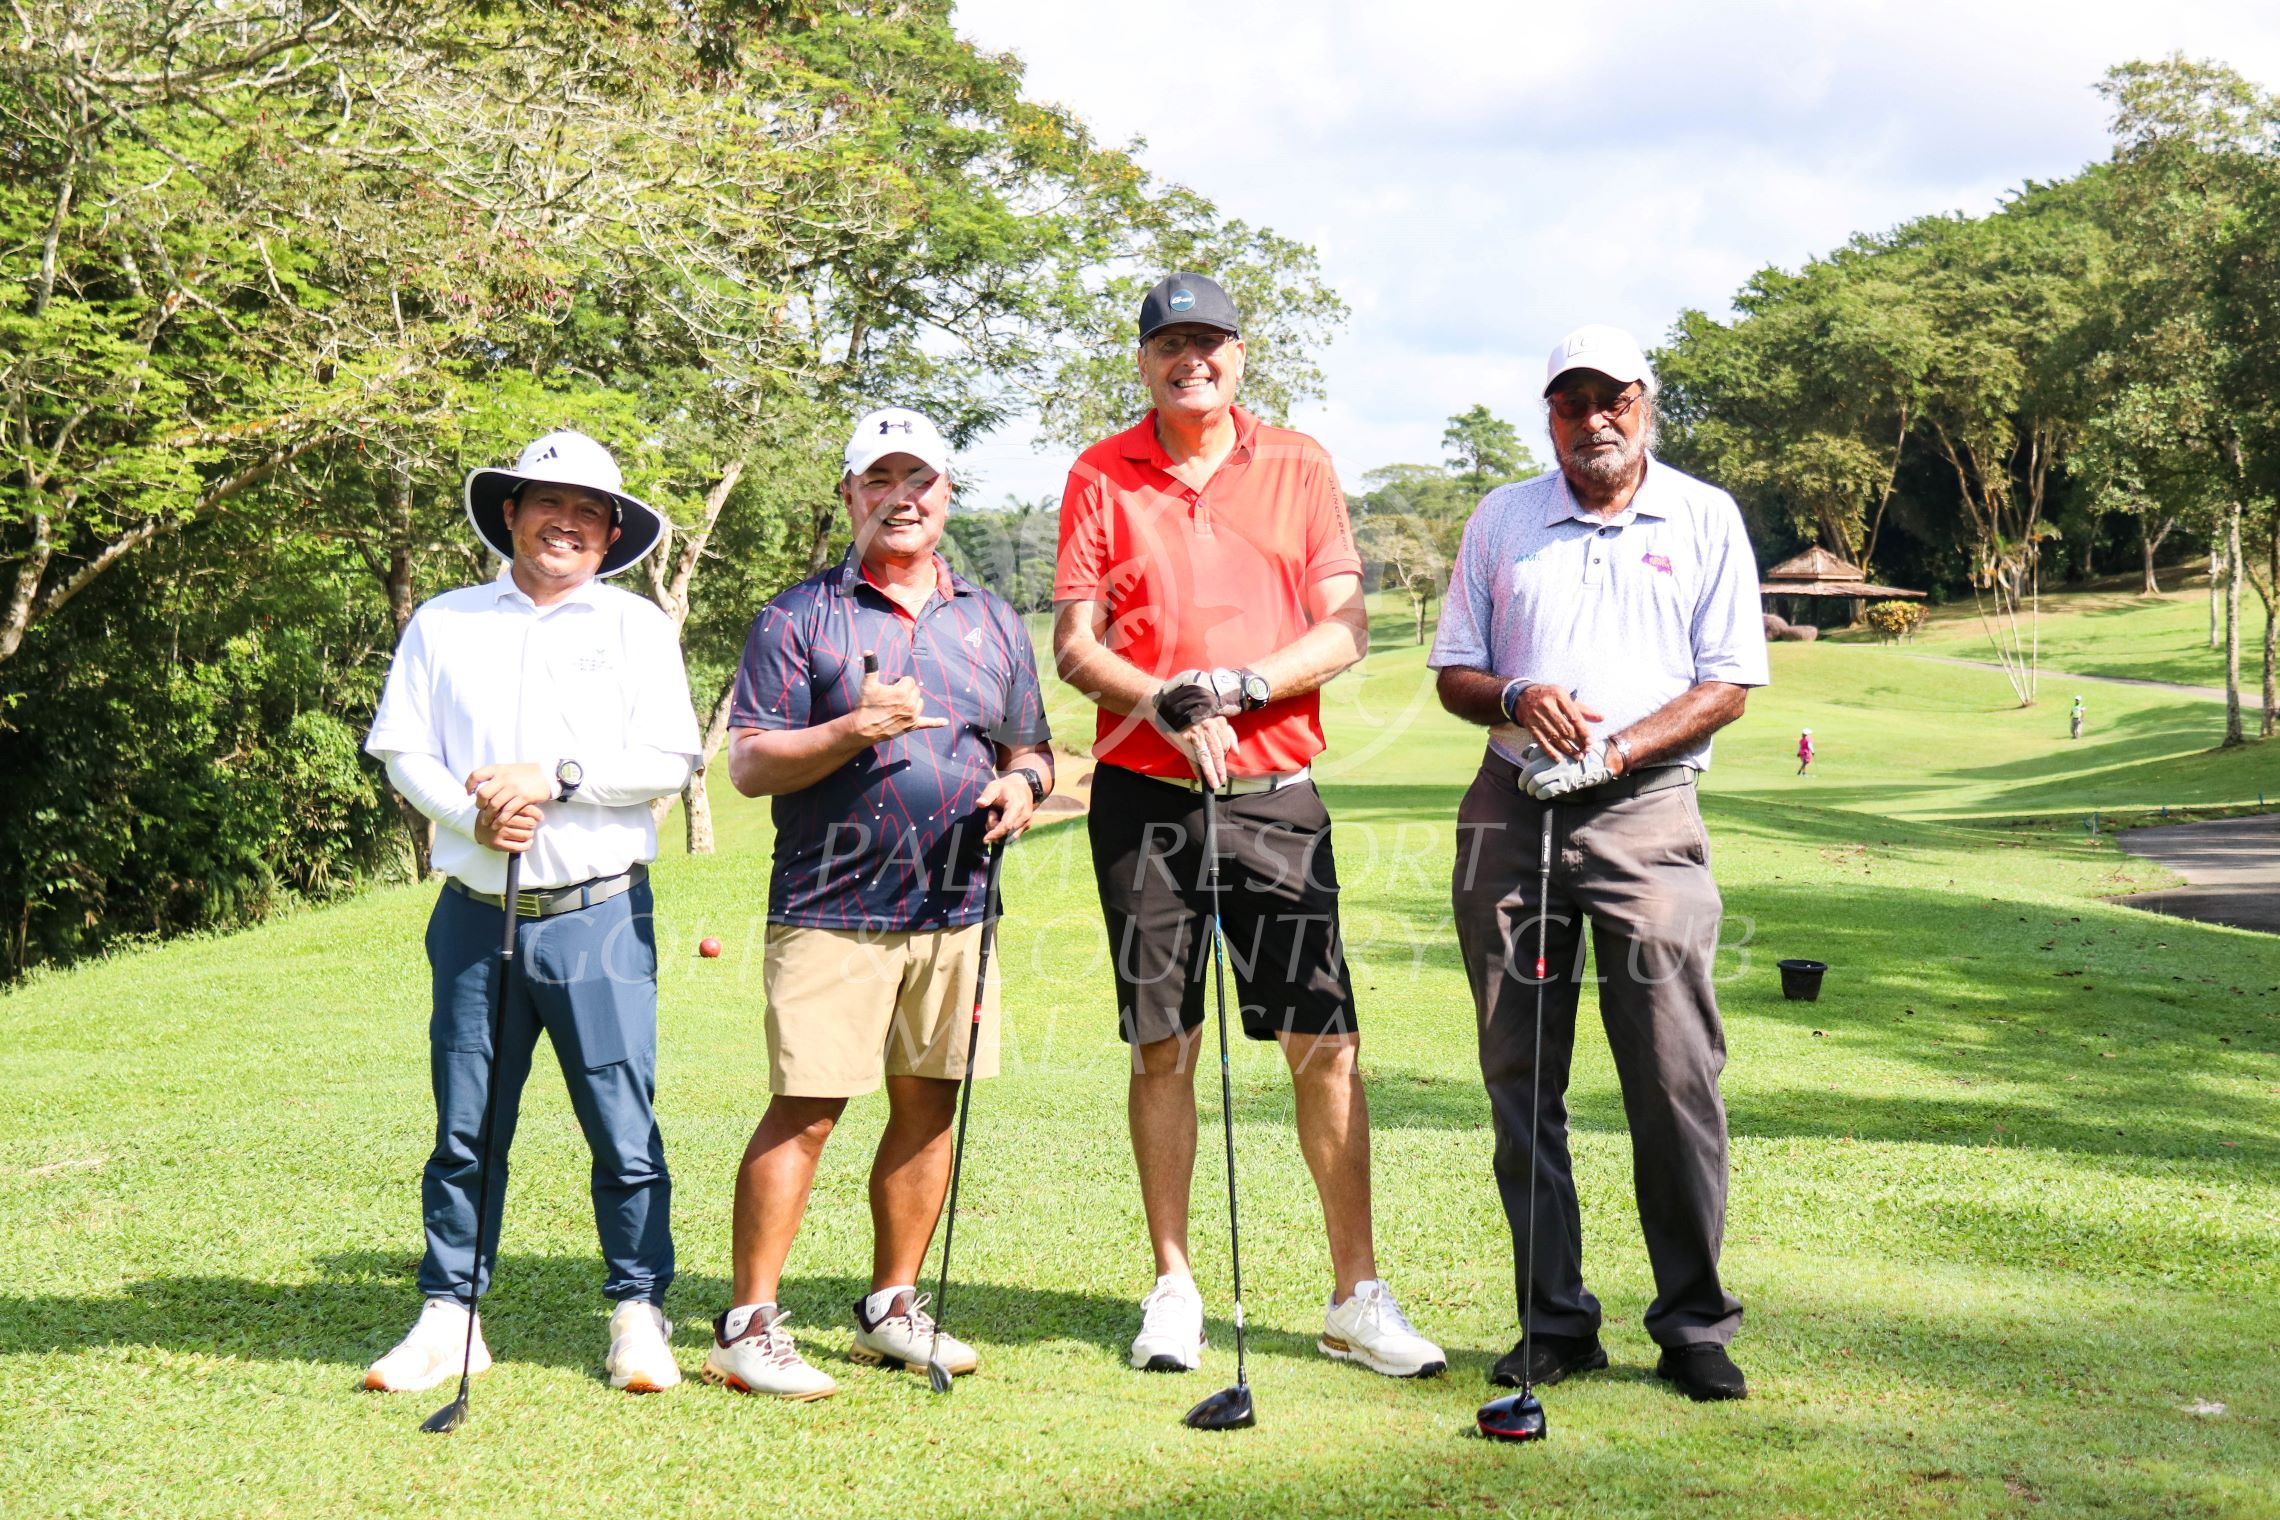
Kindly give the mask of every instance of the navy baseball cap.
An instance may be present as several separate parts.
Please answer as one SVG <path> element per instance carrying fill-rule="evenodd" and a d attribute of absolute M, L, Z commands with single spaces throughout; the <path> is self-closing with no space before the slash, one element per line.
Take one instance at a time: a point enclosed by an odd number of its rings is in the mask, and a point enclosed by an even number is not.
<path fill-rule="evenodd" d="M 1143 299 L 1139 315 L 1139 341 L 1144 342 L 1158 330 L 1172 325 L 1193 324 L 1213 327 L 1234 335 L 1240 335 L 1240 319 L 1235 306 L 1220 285 L 1202 274 L 1182 272 L 1169 275 L 1152 288 Z"/>

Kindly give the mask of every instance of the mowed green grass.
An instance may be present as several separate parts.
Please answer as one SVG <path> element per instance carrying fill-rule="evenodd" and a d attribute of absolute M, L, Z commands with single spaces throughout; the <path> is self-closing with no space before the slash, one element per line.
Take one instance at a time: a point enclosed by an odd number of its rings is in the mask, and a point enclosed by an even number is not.
<path fill-rule="evenodd" d="M 1217 1143 L 1198 1168 L 1195 1236 L 1214 1340 L 1200 1376 L 1143 1377 L 1122 1362 L 1150 1271 L 1122 1121 L 1123 1071 L 1081 825 L 1038 833 L 1008 863 L 1008 1074 L 978 1091 L 951 1316 L 985 1361 L 952 1397 L 845 1360 L 847 1307 L 868 1273 L 863 1183 L 882 1103 L 858 1101 L 831 1147 L 784 1294 L 812 1356 L 842 1382 L 835 1400 L 784 1407 L 696 1385 L 633 1401 L 600 1382 L 603 1324 L 582 1149 L 556 1074 L 543 1063 L 526 1100 L 498 1286 L 485 1311 L 499 1367 L 477 1383 L 474 1422 L 449 1440 L 416 1432 L 445 1395 L 363 1396 L 358 1377 L 409 1320 L 429 1124 L 421 927 L 432 891 L 392 890 L 231 938 L 178 944 L 42 979 L 0 1001 L 0 1274 L 0 1480 L 28 1514 L 760 1514 L 2271 1515 L 2280 1508 L 2280 968 L 2272 939 L 2143 916 L 2099 899 L 2157 874 L 2077 828 L 2006 829 L 2000 819 L 2085 810 L 2146 778 L 2215 801 L 2271 776 L 2272 747 L 2209 757 L 2206 703 L 2107 695 L 2091 740 L 2068 745 L 2058 708 L 2016 711 L 2000 677 L 1839 646 L 1778 647 L 1775 684 L 1721 740 L 1706 807 L 1729 915 L 1722 963 L 1734 1180 L 1725 1269 L 1748 1312 L 1735 1352 L 1753 1379 L 1746 1404 L 1694 1407 L 1656 1382 L 1640 1318 L 1652 1292 L 1630 1194 L 1633 1159 L 1603 1038 L 1582 1036 L 1572 1092 L 1589 1277 L 1607 1306 L 1612 1369 L 1547 1391 L 1551 1442 L 1517 1450 L 1468 1435 L 1488 1363 L 1514 1339 L 1517 1306 L 1446 893 L 1454 814 L 1480 739 L 1438 713 L 1418 649 L 1393 644 L 1331 690 L 1325 788 L 1334 812 L 1373 1107 L 1381 1262 L 1415 1319 L 1453 1353 L 1447 1377 L 1411 1385 L 1330 1363 L 1312 1349 L 1329 1274 L 1277 1057 L 1240 1046 L 1235 1101 L 1258 1430 L 1208 1438 L 1179 1426 L 1186 1406 L 1233 1376 Z M 659 864 L 664 1012 L 660 1105 L 676 1176 L 678 1350 L 692 1373 L 726 1292 L 730 1168 L 766 1095 L 759 980 L 767 808 L 724 798 L 720 854 Z M 1820 1003 L 1783 1002 L 1773 961 L 1797 954 L 1832 963 Z M 1813 777 L 1790 776 L 1800 723 L 1824 745 Z"/>
<path fill-rule="evenodd" d="M 2209 601 L 2204 574 L 2193 588 L 2144 597 L 2130 589 L 2066 592 L 2044 597 L 2040 620 L 2022 620 L 2022 637 L 2039 648 L 2041 664 L 2048 671 L 2222 688 L 2224 652 L 2209 645 Z M 1996 659 L 1987 624 L 1969 600 L 1928 609 L 1927 623 L 1906 651 L 1985 661 Z M 2245 700 L 2252 706 L 2258 701 L 2264 611 L 2252 588 L 2244 586 L 2241 611 L 2242 674 Z M 2039 696 L 2064 708 L 2074 693 L 2058 676 L 2047 677 Z M 2103 687 L 2085 692 L 2095 712 L 2107 694 Z M 2171 570 L 2162 579 L 2173 587 L 2186 578 Z M 1847 633 L 1845 642 L 1869 636 Z"/>

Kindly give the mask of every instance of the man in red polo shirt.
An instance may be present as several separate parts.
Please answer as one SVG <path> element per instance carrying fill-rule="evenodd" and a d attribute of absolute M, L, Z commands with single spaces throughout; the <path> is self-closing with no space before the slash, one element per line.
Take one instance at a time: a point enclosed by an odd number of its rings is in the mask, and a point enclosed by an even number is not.
<path fill-rule="evenodd" d="M 1122 1037 L 1133 1047 L 1128 1114 L 1157 1275 L 1130 1358 L 1140 1370 L 1191 1371 L 1203 1344 L 1203 1307 L 1188 1265 L 1188 1200 L 1198 1141 L 1194 1081 L 1208 948 L 1200 784 L 1220 789 L 1221 917 L 1249 1038 L 1278 1040 L 1293 1075 L 1299 1139 L 1323 1205 L 1334 1281 L 1319 1349 L 1394 1377 L 1440 1373 L 1446 1356 L 1410 1326 L 1378 1272 L 1372 1235 L 1367 1101 L 1358 1073 L 1355 1004 L 1340 941 L 1330 821 L 1308 772 L 1323 746 L 1318 689 L 1367 653 L 1360 562 L 1331 460 L 1311 437 L 1267 425 L 1234 405 L 1245 358 L 1238 313 L 1222 289 L 1205 276 L 1180 272 L 1155 285 L 1140 307 L 1138 369 L 1155 407 L 1137 426 L 1086 449 L 1072 469 L 1061 508 L 1054 639 L 1058 673 L 1099 705 L 1090 835 L 1117 983 Z"/>

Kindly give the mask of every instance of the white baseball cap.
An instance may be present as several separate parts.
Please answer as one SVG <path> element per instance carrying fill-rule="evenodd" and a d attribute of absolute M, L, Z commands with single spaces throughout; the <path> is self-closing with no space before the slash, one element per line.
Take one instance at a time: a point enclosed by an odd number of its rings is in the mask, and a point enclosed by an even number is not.
<path fill-rule="evenodd" d="M 934 423 L 925 415 L 909 408 L 891 407 L 871 411 L 856 424 L 844 452 L 844 468 L 847 475 L 859 475 L 881 458 L 898 452 L 915 456 L 939 474 L 948 474 L 951 452 L 948 443 Z"/>
<path fill-rule="evenodd" d="M 514 469 L 476 469 L 467 476 L 464 489 L 466 513 L 478 537 L 502 559 L 513 559 L 513 546 L 505 515 L 505 500 L 530 481 L 577 486 L 609 496 L 617 505 L 618 538 L 606 552 L 597 574 L 608 578 L 636 564 L 654 548 L 666 523 L 661 513 L 623 490 L 623 473 L 609 450 L 584 433 L 563 429 L 547 433 L 524 447 Z"/>
<path fill-rule="evenodd" d="M 1544 393 L 1548 395 L 1553 384 L 1570 370 L 1583 369 L 1603 374 L 1621 385 L 1652 381 L 1652 372 L 1642 348 L 1627 331 L 1607 325 L 1587 325 L 1573 330 L 1553 350 L 1549 359 Z"/>

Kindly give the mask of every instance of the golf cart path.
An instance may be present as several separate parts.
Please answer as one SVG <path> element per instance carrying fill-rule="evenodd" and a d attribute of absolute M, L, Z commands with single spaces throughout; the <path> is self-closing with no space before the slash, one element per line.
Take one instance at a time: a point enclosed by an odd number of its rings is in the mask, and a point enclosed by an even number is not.
<path fill-rule="evenodd" d="M 2116 900 L 2145 911 L 2280 935 L 2280 815 L 2261 815 L 2124 831 L 2115 837 L 2120 849 L 2173 869 L 2188 880 L 2186 888 L 2138 894 Z"/>
<path fill-rule="evenodd" d="M 2037 678 L 2068 682 L 2089 682 L 2147 688 L 2221 702 L 2227 697 L 2222 688 L 2168 682 L 2150 679 L 2093 675 L 2042 668 Z M 1954 666 L 2001 671 L 2006 668 L 1997 662 L 1903 652 L 1900 657 Z"/>

